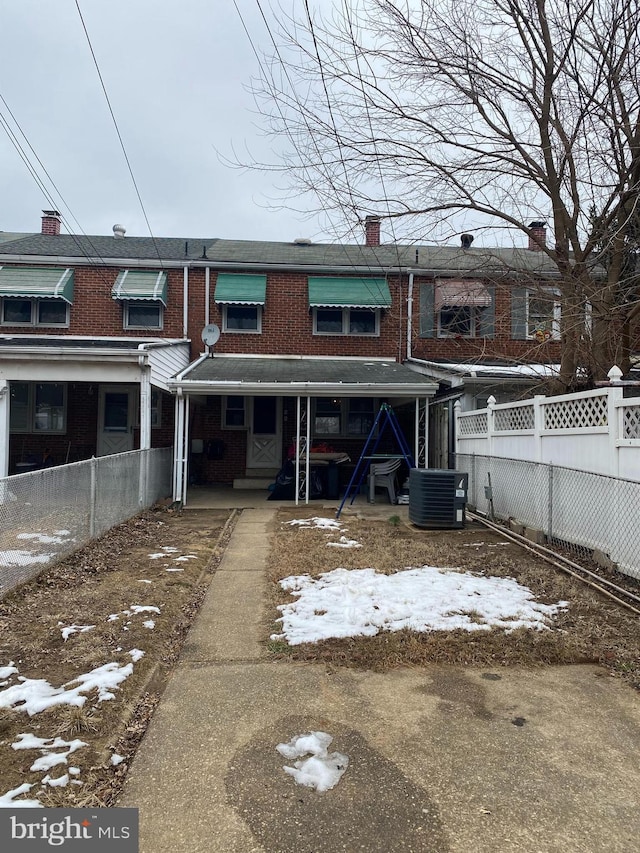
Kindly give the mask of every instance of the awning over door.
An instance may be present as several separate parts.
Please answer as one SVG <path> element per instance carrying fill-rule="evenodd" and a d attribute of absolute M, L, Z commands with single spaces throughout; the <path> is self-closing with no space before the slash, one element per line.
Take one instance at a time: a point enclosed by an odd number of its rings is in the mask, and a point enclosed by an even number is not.
<path fill-rule="evenodd" d="M 122 270 L 118 275 L 112 290 L 112 298 L 118 300 L 143 300 L 160 301 L 166 308 L 167 302 L 167 273 L 162 271 Z"/>
<path fill-rule="evenodd" d="M 57 298 L 62 299 L 71 304 L 73 300 L 74 278 L 74 271 L 69 269 L 42 267 L 1 267 L 0 272 L 0 296 L 26 298 Z"/>
<path fill-rule="evenodd" d="M 387 281 L 383 278 L 374 278 L 344 277 L 339 278 L 327 277 L 308 277 L 309 307 L 342 307 L 365 308 L 389 308 L 391 304 L 391 297 Z"/>
<path fill-rule="evenodd" d="M 491 305 L 491 295 L 482 282 L 475 280 L 436 280 L 435 293 L 435 307 L 436 313 L 443 306 L 470 306 L 487 307 Z"/>
<path fill-rule="evenodd" d="M 236 274 L 218 274 L 215 287 L 215 302 L 226 304 L 257 305 L 264 305 L 266 300 L 266 275 Z"/>

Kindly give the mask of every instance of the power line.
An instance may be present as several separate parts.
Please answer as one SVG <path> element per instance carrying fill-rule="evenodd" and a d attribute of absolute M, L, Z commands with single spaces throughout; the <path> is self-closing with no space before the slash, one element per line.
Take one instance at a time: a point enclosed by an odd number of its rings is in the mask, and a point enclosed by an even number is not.
<path fill-rule="evenodd" d="M 104 81 L 90 37 L 82 14 L 78 0 L 74 0 L 86 38 L 102 89 L 121 147 L 135 191 L 150 235 L 160 262 L 162 265 L 162 258 L 145 209 L 142 199 L 124 143 L 107 91 Z"/>

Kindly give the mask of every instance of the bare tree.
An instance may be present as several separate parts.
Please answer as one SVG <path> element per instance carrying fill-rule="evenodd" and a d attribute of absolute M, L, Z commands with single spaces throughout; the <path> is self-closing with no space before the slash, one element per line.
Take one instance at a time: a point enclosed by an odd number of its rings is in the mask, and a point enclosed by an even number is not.
<path fill-rule="evenodd" d="M 277 46 L 258 88 L 261 112 L 269 117 L 272 130 L 286 140 L 285 170 L 297 191 L 313 191 L 324 210 L 339 211 L 347 221 L 375 213 L 388 218 L 400 232 L 439 240 L 468 227 L 514 229 L 528 236 L 531 219 L 548 221 L 554 239 L 544 250 L 553 263 L 562 302 L 562 358 L 559 387 L 570 388 L 580 370 L 593 381 L 603 379 L 613 363 L 629 369 L 630 323 L 638 303 L 635 274 L 629 279 L 629 245 L 635 234 L 640 182 L 640 10 L 637 0 L 336 0 L 331 13 L 321 16 L 304 0 L 297 20 L 278 11 Z"/>

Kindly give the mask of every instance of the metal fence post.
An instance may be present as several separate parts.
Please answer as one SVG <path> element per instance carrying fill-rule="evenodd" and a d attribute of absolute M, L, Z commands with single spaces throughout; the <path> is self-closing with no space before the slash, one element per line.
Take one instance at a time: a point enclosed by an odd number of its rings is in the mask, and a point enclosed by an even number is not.
<path fill-rule="evenodd" d="M 96 524 L 96 518 L 97 480 L 97 461 L 95 457 L 92 457 L 90 463 L 90 483 L 89 534 L 91 539 L 95 538 Z"/>
<path fill-rule="evenodd" d="M 553 464 L 548 464 L 548 492 L 547 535 L 549 543 L 552 539 L 553 535 L 553 490 L 554 468 Z"/>

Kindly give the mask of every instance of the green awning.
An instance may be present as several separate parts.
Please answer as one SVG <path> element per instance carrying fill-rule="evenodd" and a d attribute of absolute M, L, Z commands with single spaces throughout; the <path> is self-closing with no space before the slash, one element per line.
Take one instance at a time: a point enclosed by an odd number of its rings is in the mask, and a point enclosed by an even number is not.
<path fill-rule="evenodd" d="M 387 281 L 383 278 L 366 278 L 350 277 L 346 278 L 318 277 L 308 277 L 309 307 L 343 307 L 366 308 L 389 308 L 391 304 L 391 297 Z"/>
<path fill-rule="evenodd" d="M 215 301 L 219 303 L 235 304 L 264 305 L 266 300 L 266 275 L 234 274 L 218 274 L 215 287 Z"/>
<path fill-rule="evenodd" d="M 57 298 L 62 299 L 71 304 L 73 300 L 74 280 L 74 271 L 69 269 L 42 267 L 0 267 L 0 296 L 7 297 L 7 296 L 24 298 Z"/>
<path fill-rule="evenodd" d="M 160 271 L 122 270 L 118 275 L 112 290 L 112 298 L 119 300 L 146 300 L 161 301 L 166 308 L 167 302 L 167 273 Z"/>

